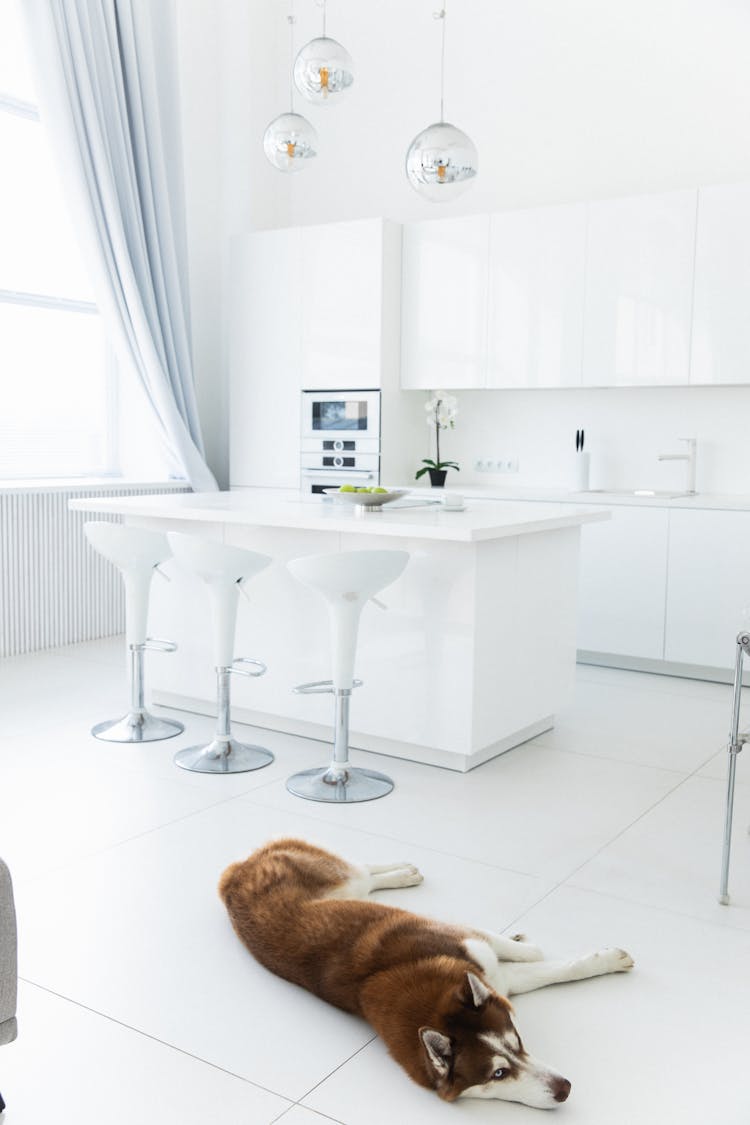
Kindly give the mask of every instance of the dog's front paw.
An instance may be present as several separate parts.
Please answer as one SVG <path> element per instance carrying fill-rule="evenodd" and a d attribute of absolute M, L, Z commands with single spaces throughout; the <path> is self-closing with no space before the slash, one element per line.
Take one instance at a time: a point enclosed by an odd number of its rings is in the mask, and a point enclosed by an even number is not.
<path fill-rule="evenodd" d="M 417 867 L 411 864 L 403 864 L 393 871 L 393 887 L 402 887 L 413 886 L 423 883 L 424 877 Z"/>
<path fill-rule="evenodd" d="M 621 972 L 628 971 L 634 967 L 634 959 L 624 950 L 616 948 L 602 950 L 595 955 L 597 959 L 601 959 L 606 964 L 608 972 Z"/>

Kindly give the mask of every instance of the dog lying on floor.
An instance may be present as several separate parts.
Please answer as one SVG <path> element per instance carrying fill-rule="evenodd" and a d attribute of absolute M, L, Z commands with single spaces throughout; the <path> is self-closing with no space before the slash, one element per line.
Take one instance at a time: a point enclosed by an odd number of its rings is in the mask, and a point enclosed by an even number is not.
<path fill-rule="evenodd" d="M 218 887 L 238 936 L 264 967 L 344 1010 L 367 1019 L 411 1079 L 449 1101 L 462 1097 L 511 1100 L 540 1108 L 553 1108 L 567 1099 L 571 1083 L 527 1053 L 514 1024 L 507 997 L 553 984 L 631 969 L 634 961 L 622 949 L 607 949 L 573 961 L 544 961 L 542 952 L 519 935 L 509 938 L 489 932 L 441 923 L 366 899 L 373 890 L 417 885 L 423 877 L 413 865 L 355 866 L 324 850 L 300 840 L 284 838 L 261 847 L 246 860 L 228 866 Z"/>

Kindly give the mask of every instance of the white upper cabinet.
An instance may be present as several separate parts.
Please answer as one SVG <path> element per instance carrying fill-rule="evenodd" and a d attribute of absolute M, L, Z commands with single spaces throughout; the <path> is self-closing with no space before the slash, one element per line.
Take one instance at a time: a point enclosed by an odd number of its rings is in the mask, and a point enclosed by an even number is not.
<path fill-rule="evenodd" d="M 403 244 L 402 353 L 401 384 L 404 388 L 441 389 L 479 388 L 486 385 L 487 284 L 489 237 L 489 215 L 481 215 L 408 224 L 404 227 Z"/>
<path fill-rule="evenodd" d="M 581 385 L 582 338 L 585 270 L 586 204 L 578 204 L 492 214 L 490 230 L 488 352 L 488 387 L 556 387 Z"/>
<path fill-rule="evenodd" d="M 230 368 L 230 486 L 298 487 L 299 481 L 301 328 L 299 280 L 300 230 L 292 229 L 259 233 L 237 240 L 231 261 L 229 362 Z"/>
<path fill-rule="evenodd" d="M 695 282 L 690 382 L 696 384 L 748 384 L 750 378 L 750 184 L 716 186 L 699 189 L 695 269 Z"/>
<path fill-rule="evenodd" d="M 670 385 L 688 383 L 697 192 L 692 190 L 590 203 L 589 212 L 585 309 L 584 313 L 583 382 L 587 386 Z"/>
<path fill-rule="evenodd" d="M 305 389 L 373 389 L 381 386 L 383 311 L 384 300 L 398 300 L 398 266 L 384 293 L 384 268 L 390 247 L 383 235 L 398 229 L 380 219 L 327 224 L 300 228 L 301 256 L 298 267 L 301 276 L 302 346 L 301 386 Z"/>

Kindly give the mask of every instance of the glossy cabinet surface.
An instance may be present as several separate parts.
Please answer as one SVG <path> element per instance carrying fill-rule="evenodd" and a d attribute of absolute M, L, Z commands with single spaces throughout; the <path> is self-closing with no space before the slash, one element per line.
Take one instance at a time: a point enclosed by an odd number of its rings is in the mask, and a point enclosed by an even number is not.
<path fill-rule="evenodd" d="M 741 629 L 750 627 L 750 512 L 722 511 L 674 511 L 670 512 L 670 541 L 665 656 L 666 660 L 716 667 L 727 667 L 733 664 L 736 635 Z"/>
<path fill-rule="evenodd" d="M 489 215 L 481 215 L 408 224 L 404 228 L 403 242 L 402 335 L 401 386 L 410 389 L 454 389 L 483 387 L 486 382 L 487 298 L 487 272 L 489 245 Z"/>
<path fill-rule="evenodd" d="M 669 510 L 661 508 L 613 507 L 610 522 L 582 529 L 578 632 L 577 645 L 582 650 L 661 660 L 664 653 L 664 627 L 667 571 Z"/>
<path fill-rule="evenodd" d="M 296 265 L 300 278 L 302 353 L 301 381 L 304 389 L 367 389 L 379 387 L 381 378 L 381 317 L 383 298 L 383 220 L 375 219 L 300 228 L 300 258 Z"/>
<path fill-rule="evenodd" d="M 257 233 L 248 240 L 238 240 L 232 255 L 230 293 L 230 394 L 229 415 L 230 437 L 230 479 L 232 486 L 298 487 L 300 435 L 300 375 L 302 355 L 299 279 L 300 233 L 298 229 Z"/>
<path fill-rule="evenodd" d="M 635 386 L 685 384 L 688 380 L 697 191 L 684 191 L 592 202 L 589 207 L 586 292 L 584 317 L 583 384 L 589 386 Z"/>
<path fill-rule="evenodd" d="M 750 384 L 750 184 L 708 186 L 699 190 L 690 382 L 694 384 Z"/>
<path fill-rule="evenodd" d="M 584 204 L 497 213 L 491 216 L 490 230 L 488 345 L 487 387 L 557 387 L 581 385 L 582 342 L 587 208 Z"/>

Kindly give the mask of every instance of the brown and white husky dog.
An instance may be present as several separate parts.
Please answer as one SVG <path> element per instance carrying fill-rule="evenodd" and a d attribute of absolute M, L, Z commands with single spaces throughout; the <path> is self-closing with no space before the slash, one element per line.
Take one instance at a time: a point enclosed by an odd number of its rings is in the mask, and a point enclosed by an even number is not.
<path fill-rule="evenodd" d="M 517 1031 L 507 997 L 548 985 L 631 969 L 633 961 L 625 951 L 610 948 L 572 961 L 544 961 L 542 952 L 518 934 L 511 938 L 480 930 L 440 923 L 399 909 L 365 900 L 371 891 L 420 884 L 423 875 L 412 865 L 354 866 L 333 854 L 298 839 L 281 839 L 261 847 L 245 861 L 232 864 L 223 873 L 218 887 L 238 936 L 263 966 L 336 1006 L 367 1020 L 412 1079 L 449 1102 L 461 1097 L 504 1099 L 551 1109 L 568 1099 L 570 1082 L 528 1054 Z"/>

